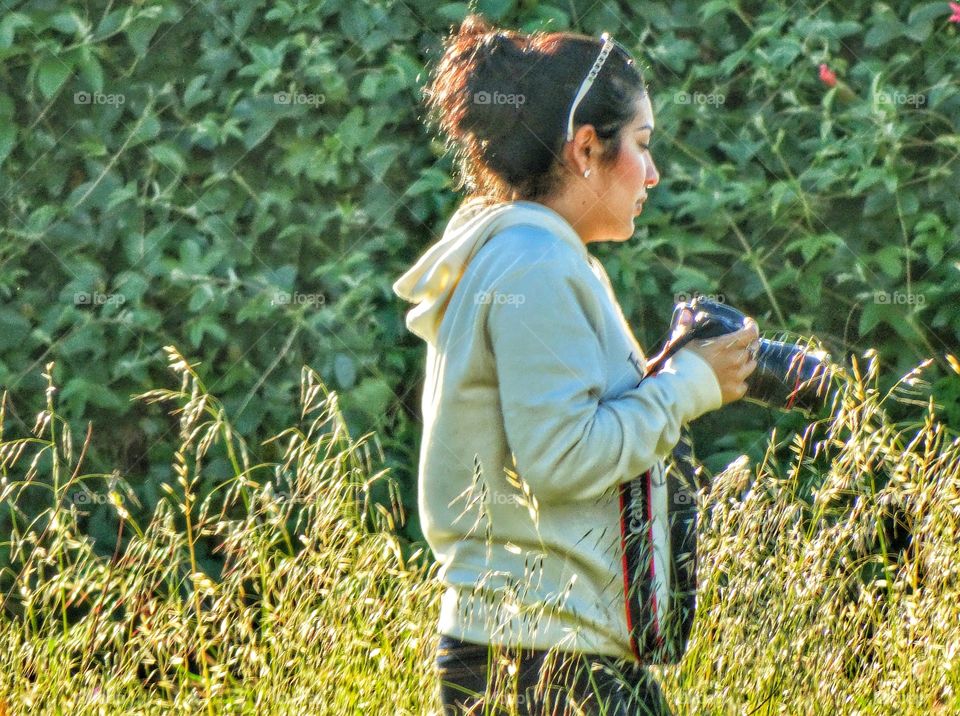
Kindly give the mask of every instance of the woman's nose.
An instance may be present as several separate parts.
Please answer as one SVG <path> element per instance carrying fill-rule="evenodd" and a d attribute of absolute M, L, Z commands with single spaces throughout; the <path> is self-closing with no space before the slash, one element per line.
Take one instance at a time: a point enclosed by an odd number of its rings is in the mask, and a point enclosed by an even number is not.
<path fill-rule="evenodd" d="M 659 174 L 654 162 L 651 158 L 647 171 L 647 174 L 645 183 L 648 188 L 655 186 L 659 183 Z"/>

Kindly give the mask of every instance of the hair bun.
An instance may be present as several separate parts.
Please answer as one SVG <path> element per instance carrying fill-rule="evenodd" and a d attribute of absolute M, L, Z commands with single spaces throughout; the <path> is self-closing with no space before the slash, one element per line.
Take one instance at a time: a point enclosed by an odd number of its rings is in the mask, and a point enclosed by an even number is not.
<path fill-rule="evenodd" d="M 444 136 L 446 148 L 454 150 L 460 176 L 457 189 L 467 185 L 472 193 L 501 197 L 516 196 L 531 199 L 551 195 L 564 177 L 558 158 L 564 145 L 566 121 L 571 101 L 597 54 L 597 39 L 573 33 L 527 33 L 498 27 L 478 13 L 469 13 L 444 40 L 442 54 L 424 91 L 430 122 Z M 580 123 L 594 124 L 604 147 L 601 159 L 608 162 L 617 157 L 620 129 L 636 115 L 636 97 L 643 94 L 642 77 L 632 65 L 611 61 L 579 108 Z"/>
<path fill-rule="evenodd" d="M 470 14 L 465 17 L 460 26 L 457 34 L 459 38 L 471 38 L 491 34 L 497 34 L 494 27 L 482 16 L 478 14 Z"/>

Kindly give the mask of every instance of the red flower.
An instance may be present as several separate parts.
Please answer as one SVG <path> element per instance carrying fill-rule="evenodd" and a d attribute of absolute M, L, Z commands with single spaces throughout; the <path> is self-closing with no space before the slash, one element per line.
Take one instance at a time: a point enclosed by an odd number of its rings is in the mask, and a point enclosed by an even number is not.
<path fill-rule="evenodd" d="M 960 3 L 952 2 L 952 0 L 949 4 L 953 13 L 950 18 L 949 17 L 947 22 L 960 23 Z"/>
<path fill-rule="evenodd" d="M 830 87 L 834 87 L 837 81 L 835 73 L 830 70 L 826 64 L 821 64 L 819 70 L 819 78 L 824 84 Z"/>

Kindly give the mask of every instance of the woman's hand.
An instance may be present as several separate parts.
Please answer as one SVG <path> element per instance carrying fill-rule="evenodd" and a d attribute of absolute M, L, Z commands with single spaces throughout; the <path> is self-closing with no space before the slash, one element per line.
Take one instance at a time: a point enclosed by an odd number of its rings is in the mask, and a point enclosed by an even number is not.
<path fill-rule="evenodd" d="M 723 405 L 740 399 L 746 394 L 747 388 L 746 380 L 757 367 L 756 352 L 759 348 L 757 323 L 751 318 L 747 318 L 745 326 L 736 332 L 709 339 L 692 340 L 686 346 L 708 362 L 714 370 L 721 389 Z"/>

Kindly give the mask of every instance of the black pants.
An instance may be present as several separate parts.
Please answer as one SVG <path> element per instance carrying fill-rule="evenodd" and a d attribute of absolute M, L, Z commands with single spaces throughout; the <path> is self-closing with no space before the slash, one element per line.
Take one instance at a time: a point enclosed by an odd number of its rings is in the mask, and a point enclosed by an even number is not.
<path fill-rule="evenodd" d="M 508 694 L 512 694 L 518 713 L 528 716 L 571 716 L 576 713 L 594 716 L 670 716 L 671 712 L 654 677 L 638 664 L 608 656 L 576 652 L 557 653 L 547 660 L 547 651 L 527 649 L 519 650 L 501 649 L 499 653 L 516 663 L 515 689 L 507 669 L 488 663 L 494 658 L 488 645 L 464 642 L 442 634 L 436 660 L 444 716 L 479 716 L 487 714 L 507 715 Z M 488 680 L 488 666 L 492 667 L 493 679 L 491 694 L 501 695 L 494 704 L 485 700 Z"/>

